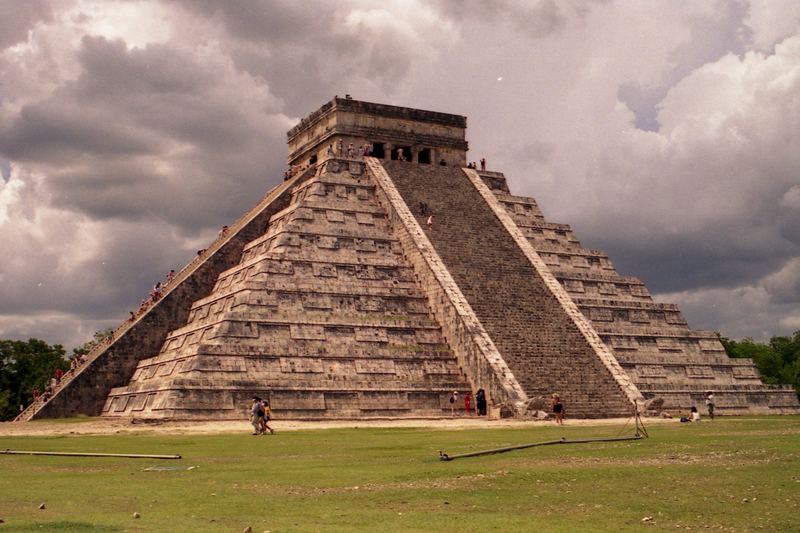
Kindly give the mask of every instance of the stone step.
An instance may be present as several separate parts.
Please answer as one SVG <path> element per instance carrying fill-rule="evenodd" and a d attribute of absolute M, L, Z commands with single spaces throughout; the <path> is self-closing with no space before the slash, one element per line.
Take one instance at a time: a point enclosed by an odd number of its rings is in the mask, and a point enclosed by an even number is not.
<path fill-rule="evenodd" d="M 603 365 L 595 356 L 584 339 L 519 248 L 461 169 L 446 167 L 419 168 L 396 162 L 385 162 L 384 166 L 407 204 L 413 209 L 421 203 L 427 204 L 434 217 L 433 227 L 427 230 L 426 215 L 416 213 L 418 222 L 425 228 L 427 235 L 515 376 L 527 391 L 543 390 L 558 391 L 565 397 L 579 398 L 588 391 L 601 397 L 602 401 L 595 403 L 575 402 L 574 409 L 586 415 L 592 410 L 598 413 L 626 412 L 630 409 L 627 399 Z M 570 361 L 564 358 L 565 351 L 570 354 Z"/>

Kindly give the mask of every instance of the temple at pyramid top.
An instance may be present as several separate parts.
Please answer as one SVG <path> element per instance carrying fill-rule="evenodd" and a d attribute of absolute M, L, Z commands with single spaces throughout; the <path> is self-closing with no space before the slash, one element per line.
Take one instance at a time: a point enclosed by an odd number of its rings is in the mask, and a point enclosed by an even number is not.
<path fill-rule="evenodd" d="M 352 143 L 356 155 L 363 155 L 363 147 L 367 145 L 370 155 L 379 159 L 403 160 L 423 164 L 445 164 L 453 166 L 465 166 L 468 145 L 465 139 L 466 116 L 355 100 L 348 95 L 344 98 L 336 97 L 305 118 L 296 126 L 287 132 L 289 164 L 303 167 L 317 163 L 327 157 L 329 147 L 338 154 L 340 142 L 345 156 L 348 148 Z"/>

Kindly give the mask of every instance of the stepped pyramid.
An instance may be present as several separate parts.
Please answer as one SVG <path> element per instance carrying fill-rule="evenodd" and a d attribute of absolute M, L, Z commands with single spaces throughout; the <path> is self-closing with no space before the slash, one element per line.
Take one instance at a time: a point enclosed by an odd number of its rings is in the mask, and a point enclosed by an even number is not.
<path fill-rule="evenodd" d="M 441 415 L 451 392 L 469 388 L 433 317 L 412 268 L 390 228 L 387 214 L 375 197 L 375 187 L 365 175 L 363 162 L 330 161 L 314 176 L 293 188 L 291 205 L 271 217 L 266 233 L 245 245 L 238 265 L 220 274 L 210 295 L 193 302 L 186 325 L 169 333 L 159 354 L 140 361 L 128 385 L 112 390 L 103 411 L 110 416 L 127 416 L 143 411 L 165 417 L 210 416 L 241 418 L 241 407 L 255 394 L 267 396 L 278 411 L 293 417 L 339 416 L 343 417 L 396 416 L 412 410 L 416 415 Z"/>
<path fill-rule="evenodd" d="M 199 257 L 183 269 L 161 298 L 134 320 L 122 324 L 79 370 L 68 375 L 51 399 L 30 405 L 19 419 L 87 414 L 117 417 L 189 419 L 196 418 L 242 419 L 254 394 L 269 398 L 277 416 L 292 418 L 436 417 L 450 414 L 449 393 L 486 390 L 492 415 L 517 416 L 544 405 L 552 391 L 560 392 L 574 417 L 627 416 L 647 399 L 661 398 L 667 411 L 701 404 L 704 390 L 714 390 L 721 413 L 798 413 L 800 405 L 792 387 L 763 385 L 751 360 L 728 359 L 715 333 L 691 330 L 675 305 L 654 302 L 640 279 L 618 275 L 605 252 L 583 248 L 568 225 L 546 222 L 534 199 L 511 195 L 503 173 L 466 169 L 466 117 L 335 97 L 288 132 L 289 164 L 300 170 L 270 192 Z"/>

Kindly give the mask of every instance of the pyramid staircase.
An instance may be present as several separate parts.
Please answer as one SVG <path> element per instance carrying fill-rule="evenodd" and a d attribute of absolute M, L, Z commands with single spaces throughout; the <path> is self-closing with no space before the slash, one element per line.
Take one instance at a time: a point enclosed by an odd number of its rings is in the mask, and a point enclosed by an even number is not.
<path fill-rule="evenodd" d="M 546 221 L 534 198 L 510 195 L 504 174 L 497 172 L 480 172 L 482 179 L 491 190 L 580 310 L 592 323 L 596 331 L 622 367 L 646 398 L 663 398 L 665 410 L 688 410 L 692 405 L 703 406 L 705 390 L 714 390 L 716 403 L 720 411 L 729 414 L 764 413 L 800 413 L 797 395 L 791 386 L 763 384 L 752 360 L 729 358 L 715 332 L 690 329 L 676 304 L 654 302 L 644 283 L 638 278 L 619 275 L 605 251 L 583 248 L 569 225 Z"/>
<path fill-rule="evenodd" d="M 433 225 L 426 233 L 509 367 L 529 398 L 546 397 L 557 391 L 567 400 L 571 416 L 584 417 L 629 416 L 632 410 L 631 399 L 576 323 L 575 319 L 556 297 L 537 270 L 461 168 L 442 166 L 426 166 L 388 160 L 383 165 L 406 203 L 414 211 L 420 224 L 425 224 L 428 214 L 422 205 L 435 215 Z"/>

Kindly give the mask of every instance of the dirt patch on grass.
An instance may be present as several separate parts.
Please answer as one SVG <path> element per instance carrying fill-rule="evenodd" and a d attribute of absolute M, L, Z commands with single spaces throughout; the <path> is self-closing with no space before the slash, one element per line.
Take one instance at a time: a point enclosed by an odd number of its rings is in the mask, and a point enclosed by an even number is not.
<path fill-rule="evenodd" d="M 246 420 L 236 421 L 147 421 L 93 417 L 85 418 L 0 423 L 0 436 L 33 436 L 111 434 L 138 432 L 149 432 L 161 434 L 211 434 L 240 433 L 252 431 L 252 427 Z M 489 428 L 530 428 L 555 427 L 554 422 L 548 422 L 513 420 L 494 420 L 475 418 L 443 418 L 441 419 L 394 419 L 314 421 L 276 420 L 270 424 L 278 431 L 289 431 L 340 428 L 424 428 L 444 430 L 455 430 Z M 630 419 L 594 419 L 590 420 L 568 420 L 564 426 L 616 426 L 621 428 L 627 424 L 632 433 L 633 429 Z M 676 420 L 648 419 L 645 424 L 676 424 Z"/>

